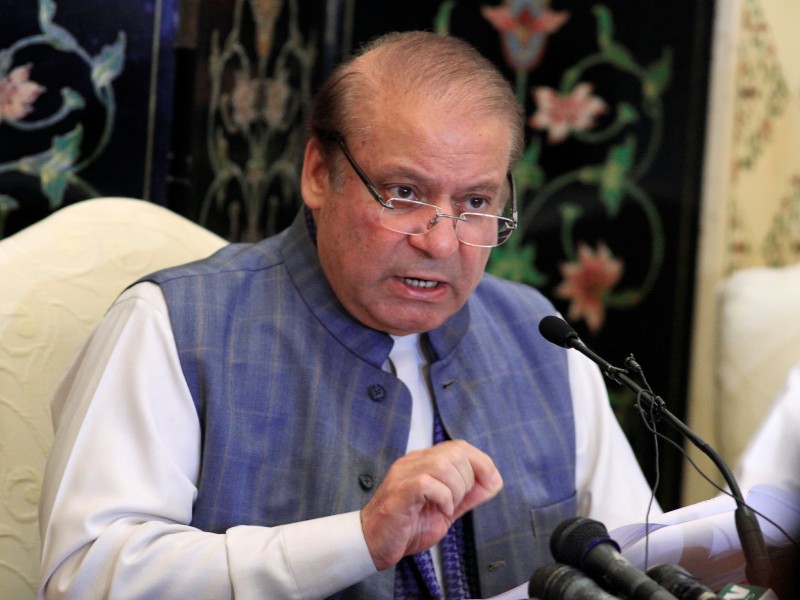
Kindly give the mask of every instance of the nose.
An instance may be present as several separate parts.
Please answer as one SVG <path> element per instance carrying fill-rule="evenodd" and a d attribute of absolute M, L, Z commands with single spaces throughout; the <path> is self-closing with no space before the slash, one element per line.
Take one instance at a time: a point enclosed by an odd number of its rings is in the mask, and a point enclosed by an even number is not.
<path fill-rule="evenodd" d="M 426 232 L 419 235 L 412 235 L 408 236 L 408 240 L 411 245 L 421 250 L 433 258 L 442 258 L 450 255 L 459 250 L 460 242 L 456 236 L 455 227 L 456 221 L 446 216 L 436 216 L 430 221 Z"/>

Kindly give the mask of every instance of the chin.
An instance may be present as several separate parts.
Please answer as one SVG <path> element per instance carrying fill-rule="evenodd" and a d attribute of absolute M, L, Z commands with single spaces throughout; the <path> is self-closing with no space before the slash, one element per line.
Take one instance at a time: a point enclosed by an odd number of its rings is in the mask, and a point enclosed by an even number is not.
<path fill-rule="evenodd" d="M 435 329 L 441 325 L 446 319 L 434 320 L 427 318 L 420 320 L 411 319 L 401 322 L 395 322 L 384 328 L 383 330 L 390 334 L 399 336 L 424 333 Z"/>

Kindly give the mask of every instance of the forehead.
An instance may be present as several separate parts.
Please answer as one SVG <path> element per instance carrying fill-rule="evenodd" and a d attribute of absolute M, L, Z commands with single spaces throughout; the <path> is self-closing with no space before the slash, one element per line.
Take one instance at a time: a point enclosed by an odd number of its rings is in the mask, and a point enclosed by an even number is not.
<path fill-rule="evenodd" d="M 360 154 L 373 162 L 391 158 L 417 163 L 422 168 L 444 167 L 458 171 L 473 169 L 496 172 L 503 178 L 508 170 L 513 136 L 510 124 L 500 116 L 474 110 L 469 106 L 423 95 L 411 96 L 384 94 L 382 98 L 377 98 L 364 113 L 364 126 L 348 143 L 352 148 L 364 147 Z"/>

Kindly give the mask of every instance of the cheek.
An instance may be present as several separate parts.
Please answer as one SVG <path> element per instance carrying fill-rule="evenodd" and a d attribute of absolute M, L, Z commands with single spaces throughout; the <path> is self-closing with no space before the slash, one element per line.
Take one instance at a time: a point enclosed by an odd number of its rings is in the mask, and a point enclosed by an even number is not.
<path fill-rule="evenodd" d="M 370 256 L 373 249 L 371 247 L 375 245 L 375 233 L 373 225 L 364 211 L 340 210 L 331 211 L 323 222 L 325 229 L 323 234 L 330 240 L 330 245 L 335 250 L 337 259 L 343 261 L 347 256 L 352 261 L 355 257 L 357 263 L 362 263 Z"/>
<path fill-rule="evenodd" d="M 483 274 L 490 255 L 490 249 L 482 248 L 468 247 L 462 245 L 462 250 L 461 259 L 464 271 L 464 276 L 470 281 L 470 292 L 477 286 Z"/>
<path fill-rule="evenodd" d="M 335 285 L 351 287 L 362 285 L 368 280 L 369 276 L 384 259 L 381 241 L 382 230 L 376 230 L 375 220 L 370 218 L 368 210 L 357 211 L 337 209 L 335 205 L 319 214 L 317 243 L 321 262 L 328 278 Z"/>

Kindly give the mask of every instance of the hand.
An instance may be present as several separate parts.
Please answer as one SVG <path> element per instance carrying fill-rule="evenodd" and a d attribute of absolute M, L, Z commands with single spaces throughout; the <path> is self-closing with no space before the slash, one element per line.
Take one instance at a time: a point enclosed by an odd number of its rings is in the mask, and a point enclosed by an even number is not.
<path fill-rule="evenodd" d="M 441 540 L 453 522 L 462 515 L 496 495 L 503 486 L 500 474 L 489 456 L 463 440 L 447 441 L 427 449 L 411 452 L 395 462 L 389 470 L 385 479 L 361 512 L 362 529 L 372 558 L 378 570 L 386 569 L 396 564 L 403 556 L 416 553 L 429 548 Z"/>

